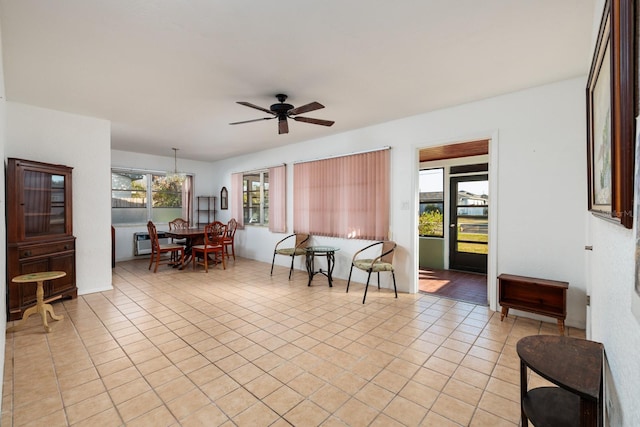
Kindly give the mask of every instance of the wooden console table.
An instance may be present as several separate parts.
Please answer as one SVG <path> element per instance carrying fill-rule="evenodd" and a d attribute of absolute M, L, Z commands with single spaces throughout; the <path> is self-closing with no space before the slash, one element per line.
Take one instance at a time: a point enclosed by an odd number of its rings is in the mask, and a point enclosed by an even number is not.
<path fill-rule="evenodd" d="M 502 307 L 501 316 L 501 321 L 507 316 L 510 308 L 548 316 L 556 318 L 561 336 L 564 334 L 564 323 L 566 316 L 566 295 L 569 284 L 566 282 L 527 277 L 508 274 L 502 274 L 498 276 L 499 286 L 499 303 Z"/>
<path fill-rule="evenodd" d="M 521 362 L 520 370 L 521 392 L 521 411 L 522 427 L 527 427 L 529 419 L 535 426 L 583 426 L 594 427 L 602 425 L 603 369 L 604 346 L 597 342 L 562 336 L 539 335 L 524 337 L 517 342 L 517 352 Z M 543 387 L 527 390 L 527 367 L 559 387 Z"/>

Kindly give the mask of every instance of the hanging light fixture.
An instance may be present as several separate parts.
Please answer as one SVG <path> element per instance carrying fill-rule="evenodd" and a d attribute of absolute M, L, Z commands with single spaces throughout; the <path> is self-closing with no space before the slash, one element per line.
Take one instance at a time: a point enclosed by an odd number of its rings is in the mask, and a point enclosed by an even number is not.
<path fill-rule="evenodd" d="M 173 151 L 174 149 L 174 171 L 172 172 L 168 172 L 166 173 L 166 177 L 168 180 L 177 181 L 181 183 L 182 182 L 186 179 L 186 174 L 182 172 L 178 172 L 177 165 L 177 154 L 178 148 L 172 148 Z"/>

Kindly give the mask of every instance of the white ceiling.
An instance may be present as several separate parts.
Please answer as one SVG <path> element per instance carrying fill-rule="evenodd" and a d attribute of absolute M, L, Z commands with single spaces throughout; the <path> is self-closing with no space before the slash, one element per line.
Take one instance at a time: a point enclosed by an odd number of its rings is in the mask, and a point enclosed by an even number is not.
<path fill-rule="evenodd" d="M 80 0 L 0 0 L 0 19 L 7 100 L 111 120 L 113 149 L 171 156 L 176 146 L 182 159 L 215 160 L 338 133 L 588 73 L 590 62 L 594 0 Z M 277 135 L 277 120 L 231 126 L 227 123 L 263 117 L 267 114 L 235 103 L 245 101 L 268 108 L 277 93 L 289 94 L 288 102 L 296 106 L 317 100 L 327 108 L 303 115 L 337 122 L 332 128 L 290 121 L 288 135 Z"/>

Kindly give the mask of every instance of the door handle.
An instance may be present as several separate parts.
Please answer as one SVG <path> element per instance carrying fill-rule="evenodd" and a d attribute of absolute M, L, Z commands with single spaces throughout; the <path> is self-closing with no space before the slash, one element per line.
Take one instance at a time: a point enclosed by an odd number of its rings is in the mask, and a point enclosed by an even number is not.
<path fill-rule="evenodd" d="M 456 225 L 454 224 L 450 224 L 450 228 L 455 228 Z"/>

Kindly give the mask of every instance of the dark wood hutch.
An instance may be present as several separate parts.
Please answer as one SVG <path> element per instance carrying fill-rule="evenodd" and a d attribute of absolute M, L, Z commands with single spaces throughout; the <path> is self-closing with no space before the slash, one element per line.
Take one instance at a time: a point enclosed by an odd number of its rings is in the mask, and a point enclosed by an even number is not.
<path fill-rule="evenodd" d="M 7 261 L 7 320 L 17 320 L 21 318 L 25 310 L 36 304 L 36 286 L 12 283 L 12 278 L 23 274 L 46 271 L 57 270 L 67 272 L 65 277 L 45 282 L 44 291 L 45 302 L 49 302 L 62 298 L 75 298 L 77 294 L 75 270 L 75 240 L 72 229 L 72 167 L 49 164 L 21 159 L 9 158 L 7 162 L 6 187 Z"/>

